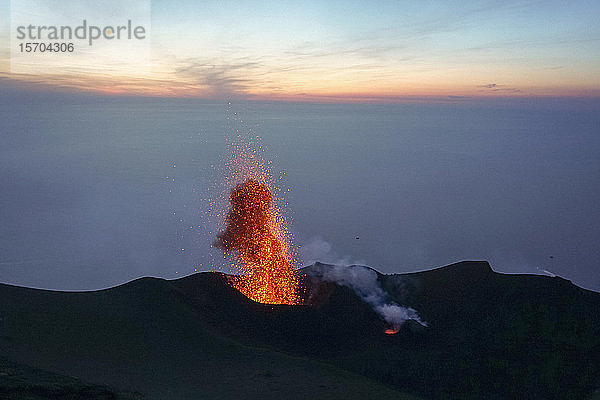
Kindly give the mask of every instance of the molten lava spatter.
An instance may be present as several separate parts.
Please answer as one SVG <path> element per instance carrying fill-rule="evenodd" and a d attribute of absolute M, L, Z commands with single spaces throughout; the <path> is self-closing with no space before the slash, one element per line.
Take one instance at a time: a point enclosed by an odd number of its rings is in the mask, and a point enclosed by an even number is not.
<path fill-rule="evenodd" d="M 226 218 L 227 228 L 217 236 L 216 246 L 222 249 L 227 253 L 234 252 L 241 264 L 243 274 L 232 281 L 233 285 L 242 293 L 254 301 L 271 304 L 286 304 L 295 305 L 301 303 L 299 292 L 299 281 L 294 269 L 287 242 L 283 231 L 278 221 L 277 209 L 273 204 L 273 198 L 267 185 L 255 179 L 249 178 L 243 182 L 236 185 L 230 193 L 230 208 Z"/>

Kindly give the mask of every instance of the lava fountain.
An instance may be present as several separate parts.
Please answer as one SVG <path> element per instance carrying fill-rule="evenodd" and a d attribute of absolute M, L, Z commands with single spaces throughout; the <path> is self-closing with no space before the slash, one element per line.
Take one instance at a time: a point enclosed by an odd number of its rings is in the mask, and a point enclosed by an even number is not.
<path fill-rule="evenodd" d="M 238 153 L 230 167 L 236 167 L 230 179 L 236 183 L 229 195 L 229 209 L 225 218 L 226 228 L 217 235 L 215 246 L 232 255 L 235 261 L 234 266 L 243 273 L 230 281 L 236 289 L 249 298 L 260 303 L 297 305 L 302 303 L 299 288 L 299 280 L 294 267 L 289 247 L 288 234 L 283 225 L 284 219 L 275 203 L 270 184 L 272 180 L 267 170 L 257 156 L 255 148 L 246 144 L 238 148 Z"/>

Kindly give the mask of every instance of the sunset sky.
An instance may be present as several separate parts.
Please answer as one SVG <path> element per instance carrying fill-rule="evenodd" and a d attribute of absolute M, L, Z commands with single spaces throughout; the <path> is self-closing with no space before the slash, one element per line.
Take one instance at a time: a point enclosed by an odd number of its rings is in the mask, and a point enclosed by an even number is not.
<path fill-rule="evenodd" d="M 484 96 L 600 96 L 600 3 L 596 1 L 393 1 L 376 3 L 353 1 L 252 2 L 234 1 L 185 1 L 177 2 L 158 0 L 151 2 L 151 62 L 149 71 L 123 70 L 115 72 L 94 63 L 92 59 L 75 72 L 50 74 L 11 74 L 9 45 L 10 31 L 10 1 L 0 0 L 2 46 L 0 72 L 0 89 L 61 90 L 65 88 L 101 93 L 180 97 L 231 98 L 299 100 L 347 100 L 382 101 L 413 97 Z"/>

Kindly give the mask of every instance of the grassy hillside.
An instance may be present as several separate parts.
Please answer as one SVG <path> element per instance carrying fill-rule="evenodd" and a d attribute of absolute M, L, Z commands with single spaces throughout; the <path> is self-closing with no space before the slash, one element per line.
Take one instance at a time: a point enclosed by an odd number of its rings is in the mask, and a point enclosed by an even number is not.
<path fill-rule="evenodd" d="M 0 349 L 3 357 L 21 368 L 29 366 L 61 375 L 65 379 L 76 378 L 94 385 L 108 385 L 118 391 L 130 391 L 142 393 L 149 399 L 200 399 L 204 398 L 289 399 L 320 398 L 326 399 L 347 398 L 410 398 L 384 385 L 324 363 L 301 357 L 287 355 L 266 348 L 245 346 L 206 326 L 173 283 L 158 279 L 144 278 L 113 289 L 83 293 L 53 292 L 0 285 Z M 1 388 L 6 391 L 15 385 L 4 379 Z M 23 386 L 36 384 L 31 373 L 24 373 L 29 382 Z"/>

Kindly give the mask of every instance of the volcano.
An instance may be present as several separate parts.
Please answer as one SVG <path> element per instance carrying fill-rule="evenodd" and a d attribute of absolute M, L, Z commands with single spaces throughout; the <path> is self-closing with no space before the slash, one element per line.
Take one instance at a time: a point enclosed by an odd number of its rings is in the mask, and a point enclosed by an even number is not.
<path fill-rule="evenodd" d="M 408 319 L 391 335 L 389 323 L 351 287 L 320 277 L 324 264 L 316 264 L 299 271 L 301 285 L 305 288 L 307 301 L 304 305 L 266 304 L 253 301 L 232 286 L 227 275 L 211 272 L 200 273 L 176 280 L 142 278 L 114 288 L 90 292 L 59 292 L 0 285 L 0 398 L 162 399 L 235 398 L 257 399 L 354 398 L 432 399 L 453 398 L 590 398 L 600 385 L 600 294 L 579 288 L 563 278 L 528 275 L 507 275 L 494 272 L 487 262 L 467 261 L 424 272 L 387 275 L 376 273 L 378 284 L 393 303 L 414 308 L 427 325 Z M 361 266 L 345 267 L 348 273 Z"/>

